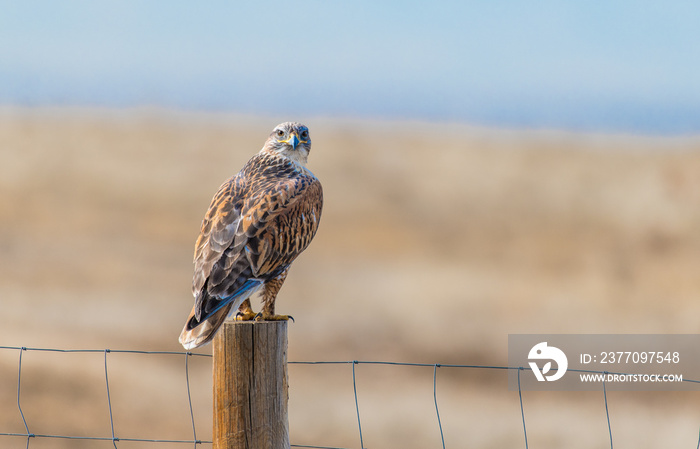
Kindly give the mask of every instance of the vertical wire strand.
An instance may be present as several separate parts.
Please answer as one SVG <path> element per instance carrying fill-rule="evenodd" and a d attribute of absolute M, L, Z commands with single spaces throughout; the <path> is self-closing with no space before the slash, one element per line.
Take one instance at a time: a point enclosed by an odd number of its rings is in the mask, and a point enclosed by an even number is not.
<path fill-rule="evenodd" d="M 611 428 L 610 418 L 609 414 L 607 396 L 606 391 L 606 387 L 605 376 L 603 379 L 603 389 L 605 406 L 607 423 L 609 432 L 610 441 L 610 445 L 611 449 L 613 449 L 613 440 Z M 607 372 L 604 372 L 604 375 L 607 375 Z"/>
<path fill-rule="evenodd" d="M 528 449 L 528 443 L 526 427 L 524 410 L 522 398 L 522 394 L 520 377 L 520 373 L 523 369 L 523 367 L 518 367 L 518 378 L 517 376 L 518 384 L 518 390 L 520 403 L 521 413 L 522 420 L 524 433 L 525 443 L 525 448 Z"/>
<path fill-rule="evenodd" d="M 193 433 L 194 447 L 196 449 L 196 447 L 199 442 L 197 439 L 196 432 L 195 422 L 194 418 L 192 402 L 190 389 L 189 372 L 188 361 L 191 354 L 190 352 L 186 352 L 185 357 L 185 365 L 186 379 L 188 400 L 191 419 Z"/>
<path fill-rule="evenodd" d="M 363 438 L 361 426 L 360 415 L 358 401 L 356 384 L 355 365 L 359 362 L 355 360 L 352 364 L 353 386 L 356 409 L 358 424 L 360 440 L 361 445 L 361 449 L 364 449 Z"/>
<path fill-rule="evenodd" d="M 436 391 L 436 377 L 437 369 L 440 365 L 438 364 L 434 364 L 433 386 L 434 400 L 437 417 L 440 433 L 442 445 L 442 448 L 445 449 L 445 444 L 443 431 L 438 407 Z"/>
<path fill-rule="evenodd" d="M 27 435 L 27 441 L 26 448 L 28 449 L 30 442 L 30 438 L 34 436 L 34 435 L 30 433 L 27 423 L 20 404 L 21 377 L 22 367 L 22 354 L 26 349 L 25 347 L 21 347 L 19 354 L 18 372 L 17 395 L 17 404 Z"/>
<path fill-rule="evenodd" d="M 107 355 L 110 351 L 109 349 L 104 349 L 104 360 L 105 376 L 107 392 L 108 405 L 110 418 L 110 422 L 112 438 L 113 445 L 115 449 L 118 449 L 116 444 L 117 438 L 115 438 L 113 417 L 110 392 L 108 376 Z"/>

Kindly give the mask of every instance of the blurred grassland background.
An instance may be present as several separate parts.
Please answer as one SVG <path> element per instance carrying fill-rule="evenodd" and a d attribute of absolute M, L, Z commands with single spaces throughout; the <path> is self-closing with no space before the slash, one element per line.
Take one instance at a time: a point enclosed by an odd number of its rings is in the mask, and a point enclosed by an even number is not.
<path fill-rule="evenodd" d="M 289 329 L 289 360 L 380 360 L 413 362 L 506 365 L 508 333 L 697 333 L 700 328 L 700 139 L 502 129 L 412 121 L 343 120 L 310 116 L 300 118 L 310 127 L 313 144 L 308 166 L 324 184 L 325 204 L 319 232 L 309 249 L 296 261 L 278 298 L 278 310 L 296 317 Z M 6 108 L 0 109 L 0 295 L 4 312 L 0 344 L 32 347 L 182 350 L 176 340 L 191 305 L 192 254 L 201 219 L 215 190 L 256 152 L 276 123 L 300 117 L 189 113 L 156 109 Z M 23 354 L 22 406 L 32 433 L 110 436 L 102 355 L 28 353 Z M 191 439 L 183 358 L 110 354 L 109 371 L 116 434 L 121 437 Z M 365 447 L 420 448 L 441 447 L 432 394 L 432 369 L 358 366 L 356 373 Z M 517 392 L 508 391 L 505 372 L 439 369 L 437 392 L 447 447 L 505 448 L 525 446 Z M 292 443 L 359 448 L 350 366 L 295 366 L 290 366 L 290 430 Z M 696 447 L 700 420 L 699 393 L 608 392 L 615 448 Z M 542 448 L 589 448 L 609 445 L 602 393 L 523 393 L 530 446 Z M 17 351 L 0 351 L 0 432 L 25 432 L 17 407 Z M 190 359 L 190 378 L 199 439 L 211 438 L 211 359 Z M 113 447 L 112 443 L 36 439 L 31 448 Z M 24 438 L 2 437 L 1 447 L 26 447 Z M 119 448 L 156 446 L 120 441 Z"/>

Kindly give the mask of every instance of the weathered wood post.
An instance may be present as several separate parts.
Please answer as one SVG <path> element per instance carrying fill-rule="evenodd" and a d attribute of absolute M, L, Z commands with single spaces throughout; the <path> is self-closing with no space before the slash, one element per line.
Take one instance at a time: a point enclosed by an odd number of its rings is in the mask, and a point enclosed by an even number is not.
<path fill-rule="evenodd" d="M 213 388 L 214 402 L 213 449 L 289 449 L 287 345 L 287 322 L 234 322 L 226 321 L 213 341 Z"/>

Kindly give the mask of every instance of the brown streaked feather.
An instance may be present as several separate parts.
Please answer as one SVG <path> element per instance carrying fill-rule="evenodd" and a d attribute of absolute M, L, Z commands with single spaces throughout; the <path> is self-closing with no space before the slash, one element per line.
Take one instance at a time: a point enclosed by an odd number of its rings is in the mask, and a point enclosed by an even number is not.
<path fill-rule="evenodd" d="M 308 171 L 279 156 L 259 153 L 250 160 L 240 173 L 223 184 L 215 196 L 202 224 L 201 233 L 195 245 L 195 274 L 192 288 L 195 295 L 203 288 L 208 279 L 207 291 L 211 293 L 230 292 L 246 281 L 237 279 L 247 269 L 251 269 L 254 277 L 265 277 L 291 263 L 308 245 L 316 232 L 322 208 L 322 189 L 319 181 Z"/>
<path fill-rule="evenodd" d="M 312 173 L 298 162 L 269 149 L 270 138 L 262 151 L 251 158 L 239 173 L 225 182 L 216 193 L 202 222 L 200 234 L 195 244 L 194 259 L 195 268 L 192 287 L 195 303 L 179 341 L 189 349 L 208 342 L 231 310 L 268 282 L 276 278 L 275 297 L 291 263 L 308 245 L 317 231 L 323 203 L 322 185 Z M 237 299 L 220 309 L 215 310 L 232 297 Z M 275 301 L 267 294 L 265 302 Z M 262 283 L 251 288 L 250 282 Z"/>

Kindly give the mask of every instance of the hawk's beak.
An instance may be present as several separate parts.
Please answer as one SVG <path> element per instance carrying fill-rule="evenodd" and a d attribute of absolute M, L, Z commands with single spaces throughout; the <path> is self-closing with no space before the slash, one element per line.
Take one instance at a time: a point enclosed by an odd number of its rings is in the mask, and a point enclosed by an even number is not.
<path fill-rule="evenodd" d="M 280 142 L 286 143 L 290 145 L 294 148 L 295 150 L 300 142 L 300 141 L 296 133 L 294 131 L 287 140 L 282 141 Z"/>
<path fill-rule="evenodd" d="M 290 135 L 289 144 L 294 148 L 292 149 L 296 149 L 300 141 L 296 133 L 292 133 L 291 137 Z"/>

